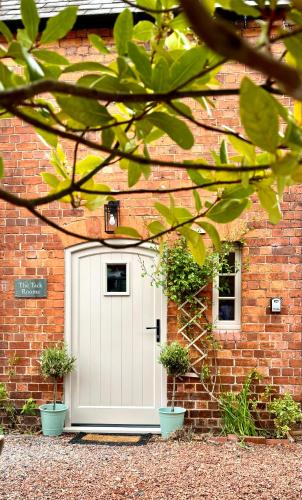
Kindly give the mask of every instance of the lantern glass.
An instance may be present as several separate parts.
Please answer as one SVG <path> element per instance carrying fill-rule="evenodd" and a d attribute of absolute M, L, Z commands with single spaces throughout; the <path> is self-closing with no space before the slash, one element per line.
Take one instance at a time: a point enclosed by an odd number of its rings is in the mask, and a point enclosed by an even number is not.
<path fill-rule="evenodd" d="M 115 229 L 119 226 L 119 211 L 120 213 L 119 206 L 119 201 L 109 201 L 108 204 L 104 205 L 104 212 L 105 228 L 105 232 L 110 234 L 114 233 Z"/>

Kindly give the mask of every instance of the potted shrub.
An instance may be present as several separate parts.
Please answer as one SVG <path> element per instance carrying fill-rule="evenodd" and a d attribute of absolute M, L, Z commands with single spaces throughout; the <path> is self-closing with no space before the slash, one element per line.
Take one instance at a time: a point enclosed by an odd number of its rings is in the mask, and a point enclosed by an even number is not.
<path fill-rule="evenodd" d="M 161 432 L 162 436 L 166 438 L 176 430 L 183 427 L 184 415 L 187 409 L 180 407 L 175 407 L 176 378 L 183 375 L 188 371 L 190 364 L 188 348 L 183 347 L 178 342 L 174 342 L 167 345 L 161 350 L 159 361 L 166 369 L 169 376 L 173 377 L 173 387 L 172 392 L 171 407 L 163 407 L 159 409 Z"/>
<path fill-rule="evenodd" d="M 53 382 L 53 399 L 52 403 L 40 406 L 42 426 L 42 431 L 45 436 L 59 436 L 63 431 L 66 414 L 68 407 L 63 403 L 57 403 L 57 389 L 58 381 L 73 370 L 76 359 L 68 354 L 66 345 L 63 344 L 58 346 L 46 348 L 41 353 L 40 358 L 41 372 L 44 378 L 50 378 Z"/>

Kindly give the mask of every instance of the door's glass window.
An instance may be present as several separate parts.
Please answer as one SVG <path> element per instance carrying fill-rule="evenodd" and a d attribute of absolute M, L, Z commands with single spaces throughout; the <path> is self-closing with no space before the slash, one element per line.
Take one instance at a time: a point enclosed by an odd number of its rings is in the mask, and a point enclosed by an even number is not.
<path fill-rule="evenodd" d="M 116 293 L 119 294 L 128 292 L 127 287 L 127 265 L 125 264 L 106 263 L 106 292 L 112 294 Z"/>

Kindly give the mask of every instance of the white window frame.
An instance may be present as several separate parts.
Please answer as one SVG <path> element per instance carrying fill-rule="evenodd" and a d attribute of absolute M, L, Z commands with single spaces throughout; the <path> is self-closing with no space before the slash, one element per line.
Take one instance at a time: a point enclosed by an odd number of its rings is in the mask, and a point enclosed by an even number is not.
<path fill-rule="evenodd" d="M 130 295 L 129 278 L 130 267 L 129 262 L 121 261 L 123 262 L 113 261 L 106 261 L 104 262 L 103 273 L 103 284 L 104 296 L 128 296 Z M 125 265 L 126 267 L 126 292 L 108 292 L 107 287 L 107 266 L 110 265 Z"/>
<path fill-rule="evenodd" d="M 234 248 L 230 251 L 235 254 L 235 273 L 221 273 L 214 279 L 213 286 L 213 298 L 212 309 L 213 325 L 215 330 L 237 330 L 241 328 L 241 248 Z M 226 276 L 231 275 L 235 275 L 235 294 L 234 298 L 235 302 L 235 316 L 234 320 L 219 320 L 219 277 L 224 275 Z"/>

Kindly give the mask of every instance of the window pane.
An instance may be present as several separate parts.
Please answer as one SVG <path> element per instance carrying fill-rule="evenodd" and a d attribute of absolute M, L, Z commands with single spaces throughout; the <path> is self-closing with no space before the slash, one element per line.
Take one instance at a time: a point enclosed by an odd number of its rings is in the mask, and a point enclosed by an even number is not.
<path fill-rule="evenodd" d="M 226 273 L 226 274 L 231 273 L 235 273 L 235 252 L 231 252 L 226 256 L 226 260 L 227 262 L 225 266 L 224 265 L 221 271 L 221 274 Z"/>
<path fill-rule="evenodd" d="M 220 276 L 219 279 L 219 296 L 222 297 L 234 297 L 235 295 L 235 276 Z"/>
<path fill-rule="evenodd" d="M 126 276 L 127 268 L 126 264 L 107 264 L 107 292 L 112 293 L 127 292 L 126 281 Z"/>
<path fill-rule="evenodd" d="M 220 320 L 227 321 L 231 321 L 235 320 L 235 301 L 233 300 L 221 300 L 220 298 L 219 303 L 219 314 L 218 319 Z"/>

